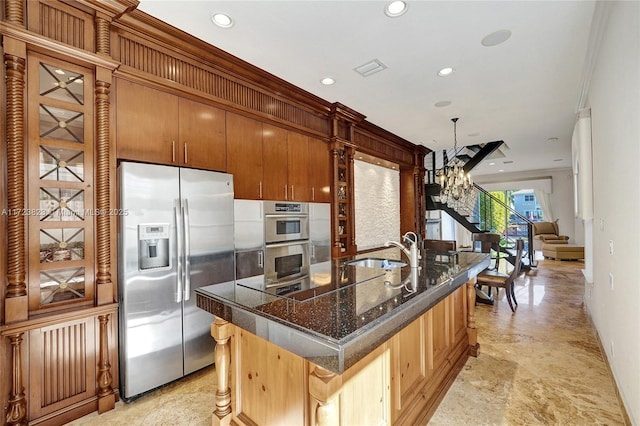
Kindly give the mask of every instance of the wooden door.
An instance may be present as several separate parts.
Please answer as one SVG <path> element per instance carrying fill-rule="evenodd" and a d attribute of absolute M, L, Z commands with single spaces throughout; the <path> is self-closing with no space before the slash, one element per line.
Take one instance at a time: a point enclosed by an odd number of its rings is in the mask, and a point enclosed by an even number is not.
<path fill-rule="evenodd" d="M 235 198 L 246 199 L 263 199 L 262 187 L 263 163 L 262 123 L 233 113 L 226 113 L 227 172 L 234 175 L 234 186 Z"/>
<path fill-rule="evenodd" d="M 178 164 L 177 152 L 178 148 L 178 98 L 173 95 L 124 80 L 118 80 L 117 84 L 116 107 L 117 120 L 116 133 L 116 150 L 117 158 L 164 164 Z"/>
<path fill-rule="evenodd" d="M 329 153 L 327 143 L 322 140 L 310 137 L 308 141 L 308 167 L 309 185 L 311 192 L 310 202 L 322 202 L 331 203 L 331 166 Z"/>
<path fill-rule="evenodd" d="M 308 146 L 308 136 L 293 132 L 288 132 L 288 199 L 295 201 L 310 201 L 309 177 Z"/>
<path fill-rule="evenodd" d="M 264 199 L 273 200 L 289 200 L 288 193 L 289 193 L 288 186 L 287 131 L 281 128 L 273 126 L 267 124 L 263 124 L 263 162 L 264 168 L 263 195 Z"/>
<path fill-rule="evenodd" d="M 180 164 L 190 167 L 219 171 L 226 171 L 225 111 L 202 103 L 180 98 L 179 103 L 179 139 L 178 156 Z"/>

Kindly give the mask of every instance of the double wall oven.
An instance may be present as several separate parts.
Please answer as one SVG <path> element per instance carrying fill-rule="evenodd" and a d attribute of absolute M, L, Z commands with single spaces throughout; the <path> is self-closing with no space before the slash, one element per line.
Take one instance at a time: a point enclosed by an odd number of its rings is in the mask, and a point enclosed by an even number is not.
<path fill-rule="evenodd" d="M 295 202 L 263 201 L 264 219 L 264 275 L 266 290 L 277 294 L 281 294 L 302 289 L 308 287 L 310 254 L 309 229 L 309 212 L 307 203 Z"/>

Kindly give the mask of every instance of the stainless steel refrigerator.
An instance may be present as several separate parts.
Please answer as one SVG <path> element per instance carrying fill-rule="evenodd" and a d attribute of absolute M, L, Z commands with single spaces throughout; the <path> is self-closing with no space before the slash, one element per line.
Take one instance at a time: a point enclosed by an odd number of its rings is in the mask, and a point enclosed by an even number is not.
<path fill-rule="evenodd" d="M 234 256 L 233 176 L 228 174 L 167 166 L 122 162 L 118 168 L 120 203 L 123 214 L 119 219 L 118 262 L 120 369 L 121 395 L 126 401 L 213 363 L 214 341 L 210 335 L 210 324 L 215 319 L 212 315 L 196 307 L 194 289 L 203 286 L 233 280 L 235 271 Z"/>

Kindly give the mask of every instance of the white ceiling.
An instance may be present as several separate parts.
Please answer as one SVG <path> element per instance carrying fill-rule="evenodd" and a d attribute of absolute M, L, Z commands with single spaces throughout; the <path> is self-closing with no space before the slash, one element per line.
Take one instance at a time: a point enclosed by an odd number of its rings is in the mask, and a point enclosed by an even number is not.
<path fill-rule="evenodd" d="M 409 8 L 401 17 L 389 18 L 384 13 L 385 1 L 195 1 L 141 0 L 139 9 L 236 56 L 330 102 L 339 102 L 365 115 L 370 122 L 412 142 L 436 150 L 453 147 L 453 117 L 458 117 L 457 136 L 459 146 L 501 140 L 506 141 L 505 158 L 496 159 L 492 167 L 487 160 L 473 171 L 473 175 L 568 167 L 572 166 L 570 142 L 585 75 L 585 62 L 595 1 L 407 1 Z M 505 43 L 491 47 L 481 46 L 481 39 L 494 31 L 508 29 L 513 33 Z M 376 58 L 388 68 L 365 78 L 353 69 Z M 213 12 L 224 12 L 235 20 L 232 29 L 221 29 L 211 22 Z M 449 77 L 438 77 L 437 71 L 448 65 L 456 70 Z M 322 86 L 319 81 L 327 75 L 337 80 L 333 86 Z M 434 107 L 439 101 L 451 101 L 448 107 Z"/>

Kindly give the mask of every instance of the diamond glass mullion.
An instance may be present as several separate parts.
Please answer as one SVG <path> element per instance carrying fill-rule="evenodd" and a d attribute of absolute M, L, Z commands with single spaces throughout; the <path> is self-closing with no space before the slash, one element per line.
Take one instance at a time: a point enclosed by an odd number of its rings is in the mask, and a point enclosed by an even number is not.
<path fill-rule="evenodd" d="M 49 181 L 53 180 L 57 181 L 84 182 L 84 152 L 79 150 L 67 149 L 48 146 L 40 146 L 40 179 Z"/>

